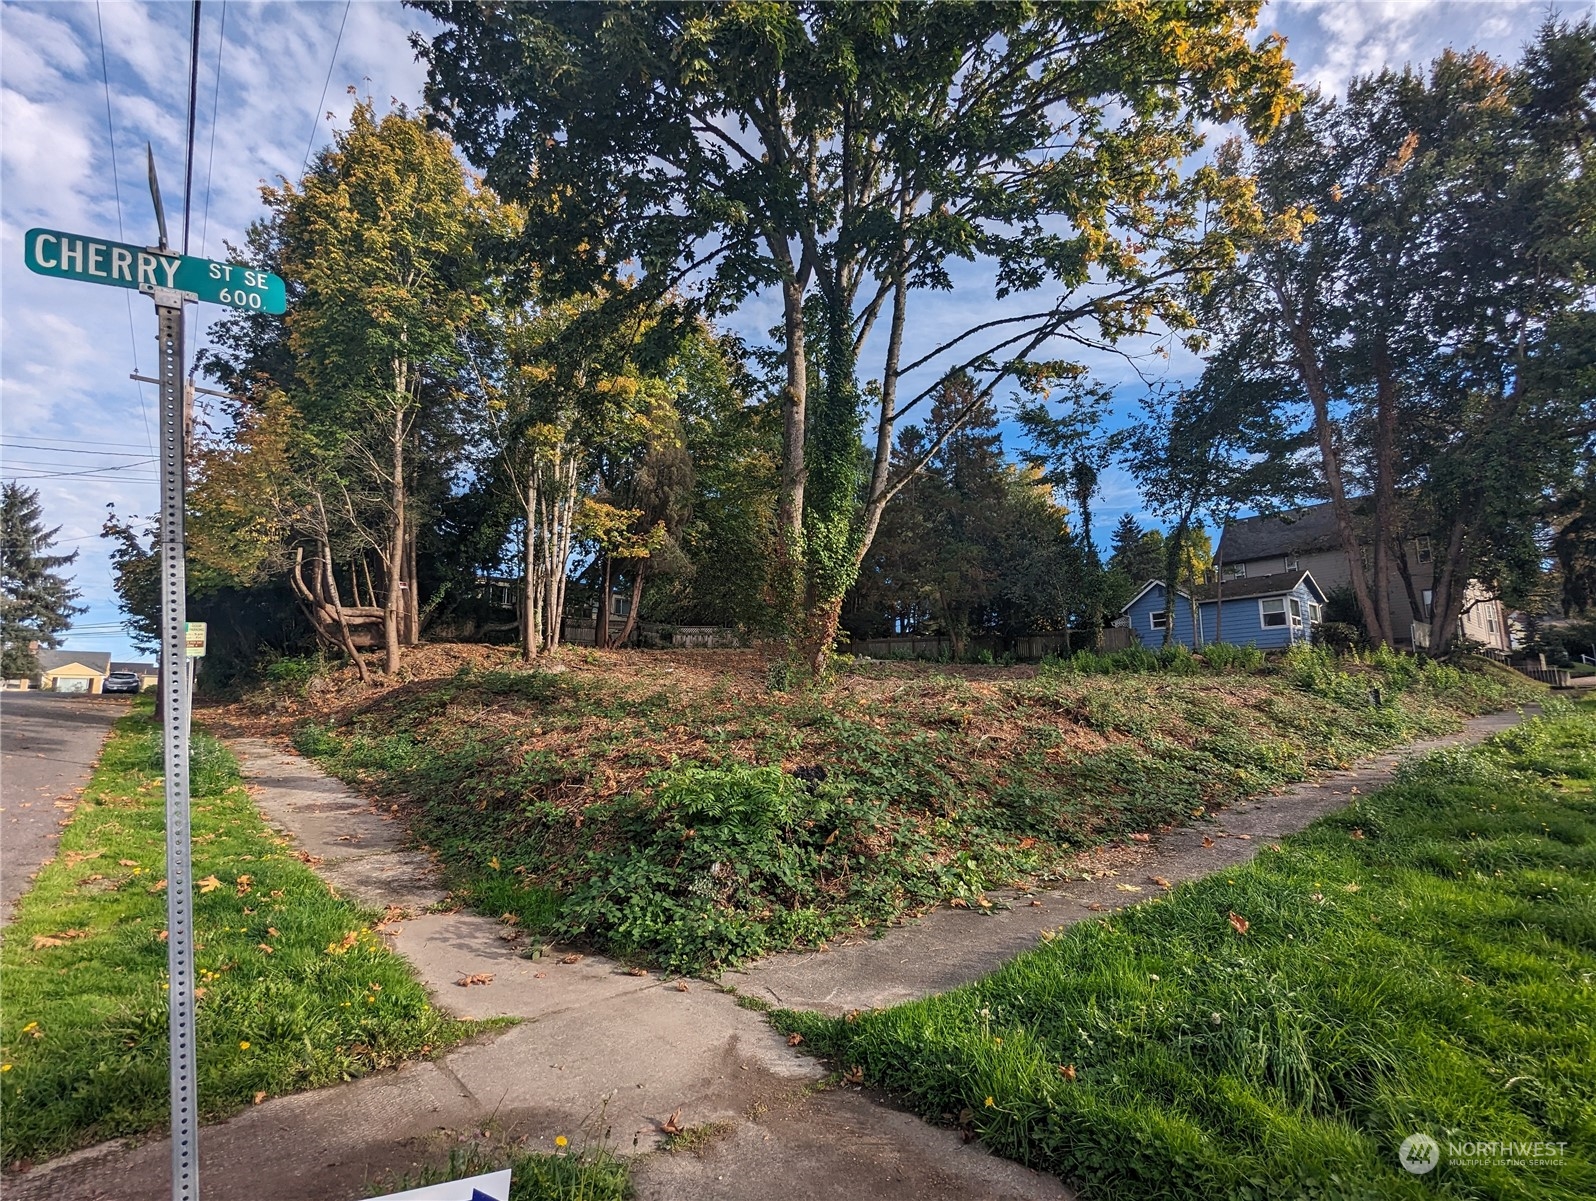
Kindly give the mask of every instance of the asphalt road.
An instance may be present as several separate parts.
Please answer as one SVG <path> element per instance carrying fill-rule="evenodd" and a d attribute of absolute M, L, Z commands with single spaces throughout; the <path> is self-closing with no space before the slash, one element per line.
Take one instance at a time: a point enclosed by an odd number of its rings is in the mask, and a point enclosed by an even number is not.
<path fill-rule="evenodd" d="M 78 789 L 86 783 L 113 721 L 128 710 L 127 697 L 75 696 L 36 692 L 0 691 L 0 922 L 9 921 L 14 902 L 27 890 L 33 873 L 53 856 L 60 823 L 70 812 Z"/>

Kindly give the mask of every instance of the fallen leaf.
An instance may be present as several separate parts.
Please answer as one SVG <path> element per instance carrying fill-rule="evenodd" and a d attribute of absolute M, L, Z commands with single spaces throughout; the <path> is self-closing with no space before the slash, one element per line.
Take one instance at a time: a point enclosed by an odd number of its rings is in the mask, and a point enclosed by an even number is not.
<path fill-rule="evenodd" d="M 1250 923 L 1244 918 L 1232 911 L 1228 916 L 1229 923 L 1236 931 L 1239 935 L 1245 935 L 1248 931 Z"/>
<path fill-rule="evenodd" d="M 157 894 L 166 890 L 167 886 L 167 879 L 162 879 L 147 887 L 146 892 L 153 894 Z"/>
<path fill-rule="evenodd" d="M 236 895 L 240 897 L 244 896 L 250 893 L 252 889 L 252 875 L 245 874 L 237 877 L 236 884 Z"/>
<path fill-rule="evenodd" d="M 209 893 L 214 891 L 220 887 L 221 882 L 214 874 L 196 882 L 201 893 Z"/>
<path fill-rule="evenodd" d="M 1351 893 L 1359 892 L 1361 887 L 1357 882 L 1352 882 L 1344 885 L 1344 891 Z"/>
<path fill-rule="evenodd" d="M 1147 833 L 1133 833 L 1129 835 L 1131 840 L 1139 842 L 1150 842 L 1152 836 Z"/>
<path fill-rule="evenodd" d="M 676 992 L 685 992 L 689 991 L 689 985 L 684 981 L 677 981 L 675 985 Z"/>
<path fill-rule="evenodd" d="M 1211 848 L 1216 845 L 1214 839 L 1210 836 L 1204 835 L 1202 842 L 1202 846 L 1205 848 Z"/>
<path fill-rule="evenodd" d="M 1072 1081 L 1076 1079 L 1077 1073 L 1075 1066 L 1072 1064 L 1068 1065 L 1059 1065 L 1058 1072 L 1064 1079 Z"/>
<path fill-rule="evenodd" d="M 1029 907 L 1042 907 L 1042 902 L 1036 899 L 1032 899 L 1029 903 Z"/>
<path fill-rule="evenodd" d="M 1104 907 L 1101 903 L 1093 901 L 1085 906 L 1090 911 L 1097 912 L 1101 912 Z"/>
<path fill-rule="evenodd" d="M 1364 833 L 1361 828 L 1354 828 L 1349 832 L 1349 837 L 1355 840 L 1363 840 L 1365 837 Z"/>
<path fill-rule="evenodd" d="M 1267 850 L 1277 853 L 1283 853 L 1283 847 L 1279 844 L 1268 844 Z"/>
<path fill-rule="evenodd" d="M 265 942 L 257 944 L 257 949 L 268 955 L 274 953 L 274 948 Z"/>
<path fill-rule="evenodd" d="M 516 913 L 510 912 L 504 912 L 499 919 L 501 923 L 512 926 L 519 924 L 521 918 Z"/>
<path fill-rule="evenodd" d="M 969 903 L 965 900 L 961 898 L 951 898 L 948 905 L 951 907 L 969 909 Z"/>
<path fill-rule="evenodd" d="M 663 1134 L 672 1135 L 681 1133 L 683 1128 L 680 1123 L 681 1109 L 677 1108 L 660 1126 L 660 1130 Z"/>
<path fill-rule="evenodd" d="M 563 965 L 570 965 L 578 962 L 584 957 L 579 953 L 571 953 L 560 959 L 559 963 Z"/>
<path fill-rule="evenodd" d="M 1021 850 L 1029 850 L 1037 844 L 1037 838 L 1028 836 L 1023 838 L 1017 843 L 1017 848 Z"/>
<path fill-rule="evenodd" d="M 627 975 L 635 977 L 645 977 L 649 975 L 648 970 L 639 966 L 632 966 L 625 971 Z"/>
<path fill-rule="evenodd" d="M 983 895 L 977 899 L 978 905 L 983 909 L 990 909 L 993 907 L 993 903 Z"/>
<path fill-rule="evenodd" d="M 1150 876 L 1148 881 L 1167 890 L 1172 888 L 1172 884 L 1167 879 L 1160 876 Z"/>
<path fill-rule="evenodd" d="M 546 978 L 547 974 L 546 972 L 538 972 L 534 974 L 534 978 L 539 979 Z"/>
<path fill-rule="evenodd" d="M 164 942 L 168 941 L 168 931 L 163 929 L 158 933 L 157 937 L 159 941 Z"/>
<path fill-rule="evenodd" d="M 454 982 L 459 987 L 469 987 L 475 985 L 484 985 L 491 984 L 494 978 L 493 973 L 473 973 L 462 977 Z"/>
<path fill-rule="evenodd" d="M 268 937 L 277 937 L 279 933 L 277 929 L 273 927 L 267 927 L 267 933 Z"/>
<path fill-rule="evenodd" d="M 787 1045 L 791 1047 L 797 1046 L 803 1043 L 804 1039 L 801 1033 L 794 1031 L 787 1037 Z"/>
<path fill-rule="evenodd" d="M 253 1103 L 257 1105 L 261 1104 L 267 1097 L 267 1092 L 263 1090 L 254 1093 L 253 1099 Z"/>
<path fill-rule="evenodd" d="M 1132 893 L 1139 893 L 1144 890 L 1139 886 L 1122 883 L 1116 885 L 1117 890 Z"/>
<path fill-rule="evenodd" d="M 1242 840 L 1251 840 L 1252 836 L 1250 834 L 1240 833 L 1232 836 Z"/>
<path fill-rule="evenodd" d="M 123 858 L 118 860 L 119 864 L 122 866 L 132 867 L 139 866 L 138 862 L 135 859 Z"/>
<path fill-rule="evenodd" d="M 863 1083 L 864 1077 L 862 1066 L 858 1065 L 854 1065 L 845 1072 L 843 1078 L 846 1082 L 857 1085 Z"/>
<path fill-rule="evenodd" d="M 65 939 L 46 935 L 33 935 L 32 940 L 32 946 L 34 950 L 55 947 L 64 946 Z"/>
<path fill-rule="evenodd" d="M 269 897 L 273 899 L 281 899 L 284 895 L 285 890 L 277 889 L 269 892 Z"/>

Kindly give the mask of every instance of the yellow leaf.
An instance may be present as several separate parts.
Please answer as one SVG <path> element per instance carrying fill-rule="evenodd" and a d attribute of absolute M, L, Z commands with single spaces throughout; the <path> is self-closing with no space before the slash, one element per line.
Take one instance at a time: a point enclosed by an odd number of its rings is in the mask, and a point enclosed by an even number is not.
<path fill-rule="evenodd" d="M 213 874 L 197 882 L 200 892 L 205 893 L 209 893 L 219 888 L 221 883 L 219 879 Z"/>

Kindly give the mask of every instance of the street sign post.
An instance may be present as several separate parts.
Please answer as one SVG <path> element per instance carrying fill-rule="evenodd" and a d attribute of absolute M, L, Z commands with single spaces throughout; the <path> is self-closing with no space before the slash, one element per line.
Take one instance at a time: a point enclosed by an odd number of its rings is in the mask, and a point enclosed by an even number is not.
<path fill-rule="evenodd" d="M 158 288 L 186 294 L 194 300 L 280 315 L 286 310 L 285 282 L 274 273 L 238 264 L 227 263 L 42 228 L 29 229 L 24 241 L 26 267 L 38 274 L 84 282 L 135 289 L 152 295 Z"/>
<path fill-rule="evenodd" d="M 199 1201 L 199 1180 L 192 870 L 190 823 L 189 749 L 193 669 L 207 646 L 205 623 L 186 623 L 185 486 L 187 423 L 183 305 L 199 301 L 279 315 L 287 310 L 284 280 L 269 271 L 172 253 L 166 246 L 165 226 L 151 153 L 150 179 L 161 236 L 160 247 L 150 248 L 46 229 L 30 229 L 24 240 L 25 265 L 41 275 L 138 290 L 153 297 L 157 319 L 161 513 L 159 555 L 161 603 L 160 682 L 165 764 L 172 1195 L 174 1201 Z"/>

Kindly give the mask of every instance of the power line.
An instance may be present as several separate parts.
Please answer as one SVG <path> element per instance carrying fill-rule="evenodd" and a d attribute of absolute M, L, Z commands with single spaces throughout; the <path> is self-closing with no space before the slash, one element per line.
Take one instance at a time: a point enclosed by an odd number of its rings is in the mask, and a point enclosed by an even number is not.
<path fill-rule="evenodd" d="M 227 13 L 226 0 L 222 0 L 214 90 L 212 115 L 205 185 L 205 198 L 203 207 L 201 257 L 206 253 L 208 230 L 208 212 L 211 195 L 211 185 L 215 143 L 219 112 L 219 94 L 222 71 L 223 50 L 225 45 L 225 29 Z"/>
<path fill-rule="evenodd" d="M 183 254 L 187 255 L 189 251 L 189 241 L 195 133 L 197 120 L 197 93 L 200 35 L 201 0 L 193 0 L 191 20 L 191 34 L 185 170 L 183 232 Z"/>
<path fill-rule="evenodd" d="M 302 172 L 308 168 L 308 164 L 325 101 L 327 91 L 333 71 L 352 0 L 347 0 L 329 64 L 320 99 L 313 117 L 310 133 L 302 166 Z"/>
<path fill-rule="evenodd" d="M 110 143 L 113 183 L 118 221 L 119 240 L 126 240 L 120 192 L 107 56 L 100 2 L 96 0 L 96 15 L 106 106 L 108 132 Z M 147 404 L 142 385 L 135 384 L 148 448 L 154 450 L 153 436 L 150 427 Z M 130 293 L 124 293 L 129 324 L 130 340 L 135 372 L 139 370 L 136 334 Z"/>

